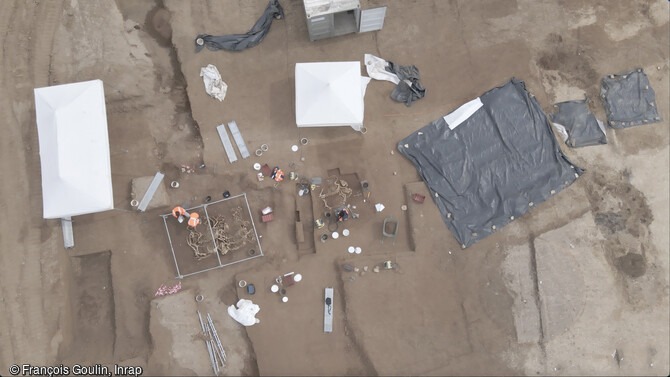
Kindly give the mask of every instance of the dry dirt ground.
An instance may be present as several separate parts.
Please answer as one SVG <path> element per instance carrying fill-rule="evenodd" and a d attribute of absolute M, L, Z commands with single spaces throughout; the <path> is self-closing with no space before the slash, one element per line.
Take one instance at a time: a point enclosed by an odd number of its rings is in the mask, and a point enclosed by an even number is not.
<path fill-rule="evenodd" d="M 229 358 L 225 375 L 501 375 L 667 375 L 669 371 L 669 143 L 669 3 L 665 1 L 554 1 L 510 0 L 478 1 L 361 1 L 363 8 L 388 5 L 384 30 L 309 43 L 301 0 L 281 0 L 287 17 L 275 22 L 262 44 L 242 52 L 194 50 L 194 37 L 200 33 L 219 35 L 246 31 L 264 10 L 266 0 L 192 1 L 0 1 L 0 106 L 1 122 L 0 243 L 0 374 L 7 375 L 12 364 L 51 365 L 138 365 L 148 374 L 212 374 L 206 350 L 195 311 L 211 314 Z M 462 250 L 441 220 L 433 202 L 413 203 L 411 193 L 428 193 L 411 163 L 393 151 L 399 139 L 514 76 L 524 81 L 547 113 L 555 102 L 589 97 L 592 112 L 600 119 L 606 118 L 598 95 L 602 76 L 643 67 L 656 93 L 663 122 L 622 130 L 607 129 L 609 144 L 572 150 L 559 141 L 568 158 L 587 171 L 575 184 L 481 242 Z M 75 248 L 64 250 L 59 221 L 42 219 L 40 167 L 32 88 L 100 78 L 104 80 L 116 211 L 74 217 Z M 168 189 L 169 203 L 197 206 L 208 196 L 218 201 L 226 189 L 234 195 L 246 192 L 265 256 L 182 279 L 183 291 L 169 297 L 153 298 L 160 284 L 175 285 L 177 275 L 161 215 L 170 211 L 167 205 L 141 213 L 131 209 L 131 179 L 153 175 L 157 170 L 166 174 L 164 184 L 179 180 L 179 189 Z M 300 130 L 294 125 L 294 63 L 320 61 L 362 61 L 365 52 L 419 69 L 428 94 L 410 107 L 390 100 L 391 83 L 372 81 L 365 96 L 365 136 L 346 128 Z M 253 163 L 276 165 L 305 177 L 326 177 L 336 168 L 354 190 L 349 200 L 361 216 L 344 223 L 352 235 L 320 242 L 326 231 L 309 225 L 323 213 L 323 203 L 313 195 L 299 196 L 295 182 L 257 181 Z M 268 152 L 229 164 L 214 127 L 235 119 L 251 152 L 266 143 Z M 226 314 L 226 306 L 248 297 L 260 306 L 258 325 L 244 329 Z M 229 88 L 224 103 L 206 95 L 199 72 L 204 65 L 216 64 Z M 268 290 L 278 276 L 292 271 L 303 274 L 303 281 L 287 288 L 287 304 Z M 332 334 L 323 334 L 323 288 L 334 287 L 334 321 Z M 381 224 L 387 215 L 401 222 L 396 242 L 382 242 Z M 296 243 L 296 211 L 300 211 L 306 242 Z M 272 205 L 276 220 L 261 224 L 260 209 Z M 256 285 L 254 297 L 236 286 L 240 279 Z M 392 260 L 397 268 L 372 272 L 383 260 Z M 363 197 L 357 179 L 370 183 L 370 197 Z M 310 141 L 295 153 L 289 149 L 303 137 Z M 362 247 L 360 256 L 346 253 L 349 245 Z M 343 270 L 344 263 L 360 268 L 356 273 Z M 388 207 L 375 214 L 374 202 Z M 189 267 L 207 266 L 207 259 Z"/>

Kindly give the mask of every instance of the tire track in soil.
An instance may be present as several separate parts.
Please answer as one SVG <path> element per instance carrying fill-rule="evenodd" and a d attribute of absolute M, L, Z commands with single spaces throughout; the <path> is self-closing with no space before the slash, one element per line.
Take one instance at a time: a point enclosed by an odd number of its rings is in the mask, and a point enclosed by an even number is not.
<path fill-rule="evenodd" d="M 58 285 L 60 281 L 55 242 L 51 229 L 42 218 L 39 156 L 34 149 L 37 145 L 37 133 L 32 88 L 49 85 L 49 70 L 53 37 L 62 13 L 62 1 L 42 2 L 1 2 L 0 7 L 3 42 L 1 61 L 4 68 L 0 73 L 0 111 L 7 116 L 1 146 L 0 165 L 5 172 L 12 172 L 11 179 L 5 179 L 0 185 L 0 195 L 10 204 L 2 207 L 4 216 L 0 219 L 0 259 L 2 306 L 1 317 L 5 319 L 0 326 L 0 340 L 9 347 L 0 347 L 0 364 L 10 364 L 28 360 L 34 364 L 51 362 L 55 357 L 54 345 L 51 337 L 58 328 L 60 305 L 62 294 L 52 288 Z"/>
<path fill-rule="evenodd" d="M 338 261 L 335 261 L 334 266 L 335 272 L 337 279 L 337 286 L 339 293 L 340 300 L 336 299 L 342 307 L 342 311 L 344 318 L 344 334 L 349 339 L 353 353 L 353 354 L 358 355 L 365 369 L 361 371 L 353 370 L 348 371 L 347 374 L 356 375 L 361 375 L 374 376 L 379 375 L 374 365 L 365 348 L 357 338 L 356 334 L 357 330 L 350 325 L 347 320 L 347 312 L 348 314 L 346 295 L 342 275 Z"/>

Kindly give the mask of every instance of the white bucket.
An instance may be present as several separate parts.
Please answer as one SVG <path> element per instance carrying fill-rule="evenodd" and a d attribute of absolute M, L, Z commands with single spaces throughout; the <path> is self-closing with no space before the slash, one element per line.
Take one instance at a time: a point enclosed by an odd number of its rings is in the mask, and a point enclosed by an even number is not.
<path fill-rule="evenodd" d="M 280 290 L 279 289 L 278 285 L 274 284 L 271 287 L 271 292 L 276 293 Z"/>
<path fill-rule="evenodd" d="M 136 207 L 140 204 L 139 203 L 137 200 L 133 199 L 134 200 L 131 200 L 130 204 L 132 207 Z"/>

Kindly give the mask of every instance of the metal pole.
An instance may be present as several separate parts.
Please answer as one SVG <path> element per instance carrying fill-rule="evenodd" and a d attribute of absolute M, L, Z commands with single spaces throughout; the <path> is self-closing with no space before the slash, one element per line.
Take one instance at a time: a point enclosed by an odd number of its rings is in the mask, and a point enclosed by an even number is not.
<path fill-rule="evenodd" d="M 201 317 L 201 313 L 197 310 L 197 312 L 203 333 L 205 333 L 205 327 Z"/>
<path fill-rule="evenodd" d="M 248 201 L 246 193 L 247 192 L 243 193 L 243 194 L 247 207 L 254 232 L 256 237 L 257 243 L 260 253 L 260 255 L 264 255 L 263 254 L 262 248 L 260 244 L 260 240 L 258 237 L 257 231 L 255 225 Z"/>
<path fill-rule="evenodd" d="M 224 359 L 225 359 L 225 351 L 224 351 L 221 343 L 217 333 L 210 316 L 208 312 L 207 314 L 207 318 L 213 335 L 221 354 L 222 354 Z"/>
<path fill-rule="evenodd" d="M 178 274 L 177 278 L 183 278 L 183 277 L 180 273 L 178 265 L 174 251 L 173 245 L 171 241 L 170 233 L 167 225 L 166 218 L 167 215 L 162 215 L 166 231 L 171 249 L 171 250 L 175 264 L 176 269 Z"/>
<path fill-rule="evenodd" d="M 218 369 L 216 363 L 214 354 L 211 346 L 209 342 L 207 340 L 206 342 L 206 346 L 207 346 L 211 364 L 215 375 L 218 375 Z"/>
<path fill-rule="evenodd" d="M 219 266 L 221 265 L 221 260 L 219 255 L 219 251 L 217 245 L 217 243 L 214 236 L 213 230 L 211 226 L 210 219 L 207 209 L 207 205 L 204 205 L 203 208 L 207 218 L 208 228 L 209 228 L 212 239 L 215 249 Z"/>
<path fill-rule="evenodd" d="M 214 372 L 215 375 L 218 375 L 218 368 L 216 364 L 215 357 L 213 354 L 211 346 L 209 342 L 210 341 L 205 340 L 208 352 L 210 359 Z M 201 315 L 199 311 L 197 311 L 198 316 L 202 331 L 205 336 L 207 335 L 207 330 L 204 323 L 203 323 Z"/>

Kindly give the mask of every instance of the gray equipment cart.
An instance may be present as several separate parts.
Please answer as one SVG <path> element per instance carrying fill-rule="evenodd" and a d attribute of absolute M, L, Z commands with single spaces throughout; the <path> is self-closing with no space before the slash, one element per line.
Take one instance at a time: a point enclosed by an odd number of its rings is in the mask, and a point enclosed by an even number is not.
<path fill-rule="evenodd" d="M 310 41 L 339 36 L 352 33 L 359 33 L 363 32 L 381 30 L 384 22 L 386 11 L 386 6 L 362 10 L 360 8 L 360 0 L 303 0 Z"/>

